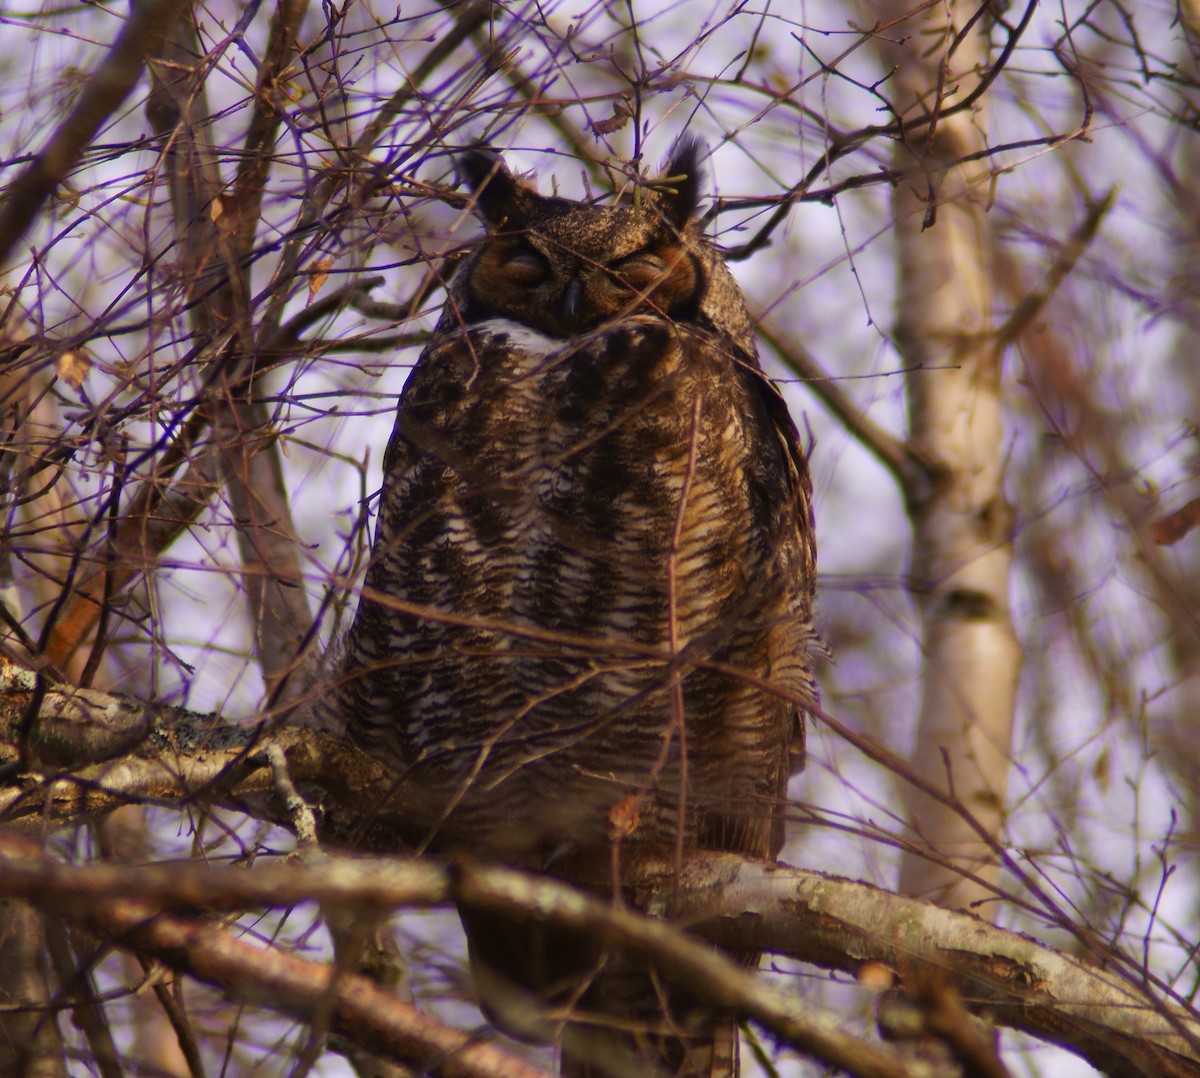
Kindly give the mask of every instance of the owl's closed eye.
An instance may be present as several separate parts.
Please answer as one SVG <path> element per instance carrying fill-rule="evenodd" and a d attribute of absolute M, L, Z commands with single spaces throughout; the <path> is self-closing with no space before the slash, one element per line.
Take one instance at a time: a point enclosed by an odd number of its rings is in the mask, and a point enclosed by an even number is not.
<path fill-rule="evenodd" d="M 466 270 L 471 321 L 503 316 L 563 338 L 579 335 L 611 320 L 634 314 L 648 314 L 685 321 L 695 317 L 705 296 L 706 275 L 703 257 L 687 232 L 696 206 L 697 183 L 685 182 L 665 193 L 649 192 L 634 206 L 608 208 L 584 206 L 564 199 L 540 197 L 503 167 L 496 156 L 478 149 L 463 156 L 459 167 L 476 191 L 478 209 L 489 227 L 489 236 Z M 697 172 L 694 160 L 688 167 Z"/>

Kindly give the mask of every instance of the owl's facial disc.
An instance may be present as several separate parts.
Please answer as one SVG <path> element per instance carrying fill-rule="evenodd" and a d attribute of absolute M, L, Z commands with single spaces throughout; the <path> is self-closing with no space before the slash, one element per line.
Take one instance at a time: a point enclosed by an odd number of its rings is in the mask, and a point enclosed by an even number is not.
<path fill-rule="evenodd" d="M 699 261 L 676 237 L 657 238 L 632 252 L 617 250 L 617 256 L 608 258 L 567 244 L 562 237 L 546 235 L 531 228 L 521 233 L 493 236 L 470 270 L 469 286 L 475 316 L 503 315 L 566 339 L 592 330 L 606 322 L 635 314 L 685 320 L 695 315 L 704 289 Z"/>

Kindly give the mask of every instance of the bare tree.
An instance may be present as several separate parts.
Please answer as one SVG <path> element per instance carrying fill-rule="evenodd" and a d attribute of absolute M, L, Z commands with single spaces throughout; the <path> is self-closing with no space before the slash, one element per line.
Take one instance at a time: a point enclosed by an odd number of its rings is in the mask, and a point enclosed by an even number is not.
<path fill-rule="evenodd" d="M 1197 756 L 1191 730 L 1198 649 L 1196 335 L 1198 20 L 1194 5 L 934 3 L 763 5 L 502 2 L 247 6 L 140 0 L 134 4 L 0 13 L 10 50 L 0 62 L 0 258 L 3 268 L 0 584 L 0 969 L 0 1071 L 7 1073 L 341 1073 L 527 1074 L 551 1067 L 550 1055 L 489 1033 L 471 1009 L 459 938 L 442 911 L 455 904 L 585 927 L 745 1018 L 743 1056 L 764 1073 L 937 1074 L 1200 1074 L 1200 1019 L 1195 1010 Z M 636 186 L 686 129 L 710 147 L 711 225 L 755 307 L 762 351 L 813 445 L 822 568 L 820 626 L 831 652 L 807 770 L 792 786 L 789 868 L 718 856 L 662 867 L 679 901 L 664 921 L 494 866 L 379 855 L 398 778 L 331 732 L 288 723 L 321 683 L 313 671 L 355 606 L 394 401 L 474 225 L 452 175 L 455 153 L 484 141 L 573 198 Z M 772 973 L 754 977 L 710 946 L 772 953 Z"/>

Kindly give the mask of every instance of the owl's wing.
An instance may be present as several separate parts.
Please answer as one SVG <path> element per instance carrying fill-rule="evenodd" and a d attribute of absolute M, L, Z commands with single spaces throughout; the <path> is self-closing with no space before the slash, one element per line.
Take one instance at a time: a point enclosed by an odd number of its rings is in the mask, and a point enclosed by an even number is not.
<path fill-rule="evenodd" d="M 816 538 L 812 490 L 807 451 L 802 445 L 798 430 L 780 390 L 755 361 L 739 365 L 739 371 L 762 415 L 760 429 L 768 443 L 764 454 L 779 461 L 782 469 L 774 479 L 779 498 L 776 512 L 771 514 L 768 531 L 775 536 L 782 578 L 786 583 L 794 617 L 784 619 L 772 638 L 772 682 L 782 688 L 792 700 L 793 729 L 789 749 L 789 770 L 793 775 L 804 768 L 806 743 L 806 718 L 811 709 L 819 709 L 819 691 L 813 667 L 814 656 L 825 651 L 813 623 L 816 575 Z"/>

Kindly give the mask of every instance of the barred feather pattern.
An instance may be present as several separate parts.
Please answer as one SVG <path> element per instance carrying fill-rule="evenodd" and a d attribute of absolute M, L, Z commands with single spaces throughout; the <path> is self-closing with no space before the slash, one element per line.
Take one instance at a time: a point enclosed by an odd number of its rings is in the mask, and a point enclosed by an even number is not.
<path fill-rule="evenodd" d="M 806 595 L 788 583 L 808 577 L 813 555 L 794 519 L 807 495 L 792 454 L 761 403 L 760 377 L 700 331 L 640 318 L 554 350 L 513 346 L 514 332 L 500 319 L 431 346 L 412 375 L 388 456 L 377 541 L 352 650 L 361 675 L 346 682 L 354 735 L 364 747 L 404 774 L 425 773 L 434 798 L 411 840 L 484 848 L 507 861 L 541 868 L 563 854 L 609 841 L 611 810 L 629 796 L 645 795 L 635 840 L 672 850 L 683 798 L 687 845 L 698 841 L 770 856 L 778 850 L 780 799 L 799 732 L 796 699 L 811 694 L 807 657 L 811 626 Z M 675 729 L 670 684 L 683 680 L 683 730 Z M 679 746 L 688 746 L 687 789 L 680 788 Z M 765 680 L 791 693 L 791 701 L 762 689 Z M 705 826 L 729 836 L 700 838 Z"/>
<path fill-rule="evenodd" d="M 543 245 L 546 260 L 571 256 L 588 304 L 590 269 L 613 234 L 666 232 L 689 261 L 674 304 L 632 301 L 571 331 L 558 316 L 533 324 L 520 301 L 479 297 L 486 250 L 459 267 L 441 325 L 407 381 L 386 457 L 375 545 L 337 689 L 330 698 L 357 743 L 403 776 L 408 847 L 460 852 L 560 875 L 604 893 L 620 887 L 621 865 L 713 847 L 773 859 L 781 847 L 787 779 L 803 759 L 803 704 L 814 700 L 812 611 L 815 553 L 807 463 L 784 403 L 759 368 L 739 291 L 685 214 L 594 209 L 532 195 L 513 181 L 493 226 L 544 235 L 561 216 L 571 239 Z M 730 1021 L 665 985 L 651 968 L 621 961 L 590 941 L 463 910 L 484 1009 L 517 1036 L 561 1038 L 566 1074 L 735 1075 L 737 1031 Z M 504 255 L 513 275 L 538 267 L 530 254 Z M 625 241 L 637 251 L 646 234 Z"/>

